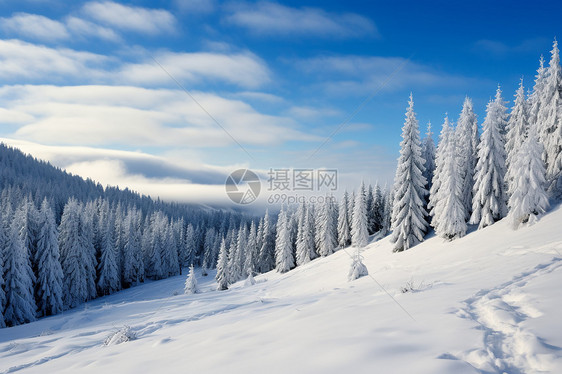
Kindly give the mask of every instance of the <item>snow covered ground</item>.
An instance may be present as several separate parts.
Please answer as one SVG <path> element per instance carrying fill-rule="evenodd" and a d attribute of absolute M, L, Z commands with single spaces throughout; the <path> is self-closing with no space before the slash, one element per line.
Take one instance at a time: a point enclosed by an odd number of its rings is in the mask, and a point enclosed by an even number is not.
<path fill-rule="evenodd" d="M 77 372 L 134 373 L 172 372 L 239 373 L 455 373 L 562 373 L 562 300 L 560 293 L 562 282 L 562 210 L 559 206 L 533 227 L 512 231 L 504 221 L 450 243 L 434 237 L 404 253 L 393 254 L 388 239 L 370 244 L 363 253 L 371 276 L 347 282 L 350 259 L 345 251 L 312 262 L 283 275 L 273 272 L 256 277 L 257 284 L 246 287 L 240 282 L 227 291 L 214 291 L 213 275 L 199 279 L 203 293 L 188 296 L 182 293 L 185 276 L 153 282 L 87 303 L 77 309 L 25 325 L 0 330 L 0 372 L 73 373 Z M 137 339 L 117 344 L 118 338 L 106 346 L 106 338 L 128 325 Z M 403 294 L 402 288 L 414 289 Z"/>

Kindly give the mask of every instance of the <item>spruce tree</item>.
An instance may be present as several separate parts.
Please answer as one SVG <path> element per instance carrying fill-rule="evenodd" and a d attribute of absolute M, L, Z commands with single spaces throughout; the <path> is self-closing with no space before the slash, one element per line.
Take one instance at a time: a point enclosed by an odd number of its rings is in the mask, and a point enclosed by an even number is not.
<path fill-rule="evenodd" d="M 434 208 L 437 201 L 438 192 L 441 186 L 441 177 L 443 173 L 445 149 L 449 139 L 454 135 L 451 132 L 451 125 L 448 117 L 446 114 L 439 137 L 439 141 L 436 152 L 435 161 L 436 166 L 434 172 L 432 187 L 429 191 L 428 208 L 428 212 L 430 216 L 435 216 Z"/>
<path fill-rule="evenodd" d="M 383 229 L 384 213 L 384 200 L 379 184 L 377 183 L 374 190 L 374 200 L 372 208 L 372 214 L 374 222 L 373 221 L 374 227 L 374 231 L 379 232 Z"/>
<path fill-rule="evenodd" d="M 187 226 L 185 236 L 185 247 L 186 245 L 185 253 L 185 257 L 183 258 L 183 262 L 184 266 L 191 265 L 195 263 L 196 246 L 195 239 L 195 230 L 192 224 L 190 222 Z"/>
<path fill-rule="evenodd" d="M 540 65 L 537 70 L 537 74 L 535 77 L 535 84 L 532 92 L 528 99 L 529 118 L 528 118 L 530 126 L 537 127 L 538 116 L 541 103 L 541 99 L 547 75 L 547 70 L 544 66 L 544 58 L 541 54 L 540 61 Z M 537 131 L 541 130 L 537 128 Z"/>
<path fill-rule="evenodd" d="M 96 270 L 98 265 L 94 243 L 94 221 L 96 209 L 94 201 L 90 201 L 85 204 L 79 206 L 80 218 L 80 233 L 81 247 L 84 248 L 81 261 L 84 267 L 86 285 L 88 292 L 88 296 L 87 300 L 93 299 L 97 297 L 96 280 L 97 274 Z"/>
<path fill-rule="evenodd" d="M 556 39 L 553 44 L 553 48 L 551 52 L 551 57 L 540 99 L 540 105 L 537 122 L 539 129 L 539 138 L 544 147 L 544 158 L 546 166 L 546 176 L 549 193 L 553 196 L 558 197 L 562 196 L 562 73 L 558 45 Z"/>
<path fill-rule="evenodd" d="M 59 313 L 64 309 L 63 298 L 63 290 L 64 288 L 62 267 L 60 261 L 60 255 L 57 230 L 54 214 L 45 197 L 41 206 L 39 217 L 39 224 L 40 230 L 37 242 L 36 263 L 39 264 L 36 285 L 37 304 L 39 316 L 45 316 Z"/>
<path fill-rule="evenodd" d="M 178 253 L 177 247 L 178 248 L 175 237 L 172 223 L 168 223 L 166 219 L 164 231 L 164 243 L 165 265 L 166 270 L 165 277 L 177 275 L 180 273 L 180 269 Z"/>
<path fill-rule="evenodd" d="M 91 281 L 89 268 L 90 258 L 89 249 L 85 244 L 83 228 L 84 223 L 81 216 L 81 207 L 76 199 L 70 198 L 64 208 L 59 229 L 59 244 L 62 268 L 63 270 L 65 287 L 63 300 L 66 307 L 72 308 L 89 299 L 91 290 Z"/>
<path fill-rule="evenodd" d="M 184 293 L 190 295 L 190 294 L 194 294 L 199 292 L 199 290 L 197 282 L 193 265 L 190 265 L 189 272 L 186 279 L 184 289 Z"/>
<path fill-rule="evenodd" d="M 426 179 L 426 190 L 430 191 L 432 184 L 433 178 L 435 167 L 436 167 L 435 162 L 436 147 L 433 138 L 433 133 L 431 129 L 431 122 L 428 122 L 426 135 L 422 142 L 422 156 L 424 160 L 424 170 L 423 175 Z"/>
<path fill-rule="evenodd" d="M 267 272 L 271 270 L 275 267 L 275 234 L 273 225 L 267 209 L 263 221 L 263 234 L 262 245 L 260 249 L 260 264 L 259 268 L 261 273 Z"/>
<path fill-rule="evenodd" d="M 366 190 L 366 202 L 367 222 L 368 234 L 371 235 L 375 233 L 374 210 L 373 212 L 374 198 L 374 191 L 372 185 L 369 184 L 368 188 Z"/>
<path fill-rule="evenodd" d="M 316 232 L 318 254 L 323 257 L 327 256 L 333 253 L 337 245 L 337 233 L 336 222 L 334 218 L 334 210 L 328 198 L 324 203 L 320 205 L 319 209 L 317 210 L 318 214 Z"/>
<path fill-rule="evenodd" d="M 535 223 L 540 216 L 545 213 L 549 206 L 549 202 L 545 188 L 546 181 L 544 164 L 542 160 L 542 146 L 538 141 L 535 129 L 533 127 L 521 146 L 512 161 L 514 169 L 518 171 L 514 176 L 512 193 L 509 202 L 509 206 L 510 210 L 508 216 L 513 227 L 516 228 L 520 225 L 526 223 L 531 224 Z"/>
<path fill-rule="evenodd" d="M 520 85 L 515 95 L 515 100 L 508 123 L 508 129 L 506 141 L 506 152 L 507 156 L 506 161 L 506 165 L 507 169 L 506 174 L 506 181 L 509 195 L 514 189 L 514 180 L 519 172 L 519 170 L 515 168 L 514 162 L 515 156 L 520 149 L 525 139 L 528 129 L 528 110 L 524 92 L 523 81 L 521 80 Z"/>
<path fill-rule="evenodd" d="M 464 236 L 467 228 L 465 219 L 466 215 L 466 208 L 463 203 L 462 186 L 462 178 L 459 172 L 459 156 L 457 153 L 458 148 L 453 130 L 448 125 L 447 121 L 444 126 L 442 139 L 443 145 L 440 149 L 443 153 L 439 154 L 438 158 L 442 164 L 440 179 L 441 186 L 435 195 L 431 196 L 434 207 L 432 212 L 433 216 L 432 224 L 436 231 L 437 235 L 446 239 L 451 240 Z"/>
<path fill-rule="evenodd" d="M 124 222 L 124 238 L 123 261 L 123 272 L 122 276 L 123 282 L 123 286 L 126 288 L 136 285 L 144 281 L 144 265 L 141 250 L 142 235 L 141 230 L 141 213 L 133 209 L 129 209 Z"/>
<path fill-rule="evenodd" d="M 394 251 L 402 251 L 408 249 L 422 241 L 427 229 L 425 202 L 427 191 L 425 187 L 426 181 L 423 176 L 424 166 L 424 161 L 421 155 L 421 144 L 418 123 L 414 111 L 414 105 L 412 95 L 410 95 L 409 105 L 406 114 L 405 122 L 403 127 L 401 147 L 395 179 L 393 212 L 392 213 L 392 233 L 391 241 L 395 243 Z"/>
<path fill-rule="evenodd" d="M 101 230 L 101 247 L 100 260 L 98 266 L 98 271 L 99 275 L 97 283 L 98 295 L 108 295 L 120 290 L 120 276 L 118 268 L 118 254 L 117 249 L 115 246 L 115 216 L 108 209 L 101 217 L 99 230 Z"/>
<path fill-rule="evenodd" d="M 478 160 L 475 172 L 475 179 L 473 203 L 473 211 L 470 223 L 479 225 L 479 229 L 490 225 L 504 217 L 507 213 L 506 200 L 505 173 L 505 161 L 506 157 L 504 139 L 502 131 L 505 127 L 507 110 L 501 95 L 501 91 L 498 86 L 495 100 L 488 103 L 486 117 L 483 124 L 483 131 L 478 149 Z"/>
<path fill-rule="evenodd" d="M 275 248 L 276 270 L 281 273 L 284 273 L 290 270 L 295 266 L 290 239 L 289 232 L 287 228 L 287 223 L 288 223 L 286 211 L 282 209 L 278 216 L 276 240 L 275 243 Z"/>
<path fill-rule="evenodd" d="M 301 212 L 302 215 L 299 221 L 299 228 L 297 236 L 296 262 L 297 266 L 300 266 L 310 262 L 313 257 L 314 249 L 314 239 L 312 233 L 312 226 L 309 212 L 307 208 L 304 203 L 301 207 L 302 211 Z"/>
<path fill-rule="evenodd" d="M 8 241 L 9 239 L 8 234 L 9 230 L 5 226 L 5 222 L 7 211 L 2 212 L 0 209 L 0 329 L 6 326 L 5 324 L 4 311 L 6 300 L 6 296 L 4 290 L 5 281 L 4 280 L 4 253 L 5 249 L 8 245 Z"/>
<path fill-rule="evenodd" d="M 228 276 L 229 271 L 228 266 L 228 256 L 225 239 L 222 239 L 220 246 L 219 255 L 217 265 L 217 271 L 216 275 L 217 289 L 220 291 L 228 289 Z"/>
<path fill-rule="evenodd" d="M 361 277 L 368 275 L 368 271 L 366 267 L 362 262 L 363 258 L 360 253 L 360 249 L 361 248 L 357 247 L 354 252 L 350 269 L 348 275 L 348 281 L 352 281 Z"/>
<path fill-rule="evenodd" d="M 476 166 L 477 160 L 478 130 L 477 117 L 474 112 L 472 100 L 466 97 L 460 114 L 455 135 L 456 137 L 456 146 L 458 150 L 458 163 L 462 194 L 462 201 L 465 208 L 466 215 L 465 219 L 467 222 L 472 211 L 473 188 L 474 182 L 474 171 Z"/>
<path fill-rule="evenodd" d="M 338 243 L 340 248 L 344 248 L 350 245 L 351 243 L 350 222 L 350 218 L 348 214 L 349 196 L 347 191 L 345 191 L 339 205 L 338 216 Z"/>
<path fill-rule="evenodd" d="M 27 210 L 24 203 L 15 211 L 10 227 L 8 245 L 4 251 L 4 277 L 6 289 L 4 317 L 8 326 L 13 326 L 29 322 L 35 320 L 36 307 L 33 290 L 33 283 L 35 279 L 31 266 L 29 254 L 29 250 L 24 241 L 24 236 L 21 231 L 26 230 Z"/>
<path fill-rule="evenodd" d="M 366 204 L 365 187 L 363 181 L 356 195 L 356 199 L 354 204 L 354 208 L 353 212 L 351 230 L 351 238 L 352 246 L 359 248 L 366 246 L 368 242 L 367 217 L 366 208 Z"/>

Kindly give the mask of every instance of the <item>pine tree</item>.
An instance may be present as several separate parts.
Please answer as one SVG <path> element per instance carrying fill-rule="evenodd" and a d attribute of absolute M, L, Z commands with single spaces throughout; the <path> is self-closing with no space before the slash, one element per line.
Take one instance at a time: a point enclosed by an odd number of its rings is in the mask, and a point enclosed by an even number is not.
<path fill-rule="evenodd" d="M 312 226 L 309 212 L 304 202 L 301 207 L 301 217 L 299 221 L 299 225 L 297 237 L 296 262 L 297 266 L 303 265 L 311 261 L 314 257 L 314 239 L 312 233 Z"/>
<path fill-rule="evenodd" d="M 366 202 L 367 222 L 368 234 L 371 235 L 375 233 L 375 226 L 373 210 L 374 200 L 374 191 L 372 185 L 369 184 L 368 188 L 366 190 Z"/>
<path fill-rule="evenodd" d="M 436 167 L 434 171 L 433 183 L 430 192 L 428 207 L 430 216 L 434 217 L 436 216 L 435 208 L 438 198 L 442 182 L 443 171 L 445 164 L 445 158 L 447 147 L 454 135 L 452 129 L 448 116 L 446 115 L 439 138 L 439 141 L 436 153 L 435 161 Z"/>
<path fill-rule="evenodd" d="M 263 234 L 262 245 L 260 249 L 260 264 L 259 268 L 261 273 L 267 272 L 271 270 L 275 267 L 275 235 L 272 223 L 267 209 L 263 221 Z"/>
<path fill-rule="evenodd" d="M 350 219 L 348 213 L 348 209 L 349 201 L 348 203 L 349 196 L 346 190 L 339 204 L 338 219 L 338 243 L 341 248 L 345 248 L 351 244 Z"/>
<path fill-rule="evenodd" d="M 473 212 L 471 218 L 470 223 L 475 224 L 479 224 L 479 229 L 483 228 L 492 224 L 506 215 L 506 190 L 504 181 L 505 179 L 505 151 L 504 138 L 501 130 L 505 128 L 506 118 L 506 108 L 503 101 L 500 88 L 498 87 L 495 100 L 490 102 L 487 107 L 487 113 L 484 121 L 482 134 L 478 152 L 478 160 L 475 172 L 475 179 L 473 203 Z"/>
<path fill-rule="evenodd" d="M 250 225 L 250 229 L 247 238 L 246 246 L 244 249 L 245 253 L 244 255 L 244 259 L 243 274 L 255 273 L 256 262 L 256 258 L 258 253 L 257 248 L 257 234 L 255 222 L 251 221 Z"/>
<path fill-rule="evenodd" d="M 96 257 L 96 253 L 94 245 L 94 221 L 96 209 L 94 202 L 90 201 L 83 205 L 79 205 L 80 219 L 80 235 L 81 247 L 85 249 L 82 253 L 81 261 L 84 268 L 85 280 L 88 293 L 87 300 L 93 299 L 97 297 L 96 280 L 97 275 L 96 271 L 98 264 Z"/>
<path fill-rule="evenodd" d="M 364 276 L 368 275 L 368 271 L 366 267 L 362 262 L 363 258 L 360 253 L 360 249 L 361 248 L 357 247 L 352 257 L 352 261 L 350 269 L 348 275 L 348 281 L 352 281 Z"/>
<path fill-rule="evenodd" d="M 379 232 L 383 229 L 384 215 L 384 200 L 379 184 L 377 183 L 374 190 L 374 200 L 372 210 L 372 214 L 374 221 L 374 228 L 375 232 Z"/>
<path fill-rule="evenodd" d="M 508 129 L 506 141 L 506 152 L 507 156 L 506 161 L 506 165 L 507 169 L 506 174 L 506 181 L 508 189 L 508 193 L 511 194 L 514 188 L 514 180 L 520 171 L 514 167 L 514 161 L 516 153 L 519 151 L 525 139 L 528 129 L 528 110 L 524 92 L 523 81 L 521 80 L 520 85 L 515 95 L 515 100 L 508 123 Z"/>
<path fill-rule="evenodd" d="M 541 54 L 540 61 L 540 65 L 537 70 L 537 74 L 535 77 L 535 84 L 532 92 L 528 99 L 529 118 L 528 118 L 530 126 L 536 127 L 537 125 L 538 116 L 541 102 L 541 98 L 543 94 L 543 90 L 545 83 L 547 75 L 547 70 L 544 66 L 544 58 Z M 539 131 L 539 129 L 536 130 Z"/>
<path fill-rule="evenodd" d="M 165 256 L 165 238 L 167 222 L 167 218 L 159 211 L 152 213 L 150 220 L 150 229 L 145 233 L 150 236 L 148 237 L 149 245 L 149 249 L 148 258 L 146 262 L 148 265 L 148 275 L 152 278 L 156 280 L 165 278 L 167 275 L 167 270 Z"/>
<path fill-rule="evenodd" d="M 189 272 L 187 278 L 185 282 L 184 291 L 184 293 L 188 295 L 193 294 L 199 293 L 199 290 L 197 282 L 193 265 L 190 265 Z"/>
<path fill-rule="evenodd" d="M 383 223 L 382 228 L 382 235 L 385 236 L 387 235 L 391 228 L 391 221 L 393 209 L 393 204 L 394 198 L 393 191 L 388 190 L 385 185 L 384 195 L 383 193 L 384 205 Z"/>
<path fill-rule="evenodd" d="M 70 198 L 64 208 L 63 213 L 59 227 L 59 244 L 62 268 L 63 270 L 65 287 L 63 300 L 66 307 L 74 307 L 90 298 L 91 294 L 91 276 L 89 266 L 91 262 L 89 248 L 85 245 L 84 230 L 83 228 L 84 224 L 81 214 L 81 207 L 76 199 Z"/>
<path fill-rule="evenodd" d="M 428 122 L 426 135 L 422 143 L 422 156 L 425 162 L 423 175 L 426 179 L 426 190 L 430 191 L 432 184 L 435 167 L 435 155 L 436 151 L 435 144 L 433 138 L 433 133 L 431 129 L 431 122 Z"/>
<path fill-rule="evenodd" d="M 165 277 L 176 275 L 180 274 L 180 269 L 178 253 L 177 249 L 178 247 L 175 239 L 173 227 L 173 223 L 168 223 L 166 218 L 166 221 L 164 231 L 164 242 L 165 266 L 166 270 L 165 273 Z"/>
<path fill-rule="evenodd" d="M 433 208 L 432 212 L 433 217 L 432 224 L 435 229 L 438 236 L 451 240 L 464 236 L 467 228 L 465 219 L 466 215 L 466 209 L 463 203 L 462 186 L 462 178 L 459 172 L 459 157 L 456 152 L 458 148 L 453 130 L 450 127 L 448 121 L 446 121 L 443 128 L 440 149 L 442 153 L 438 154 L 438 159 L 441 167 L 440 182 L 440 188 L 431 197 Z"/>
<path fill-rule="evenodd" d="M 334 210 L 330 202 L 328 199 L 321 205 L 317 211 L 318 212 L 316 232 L 317 233 L 316 237 L 317 241 L 318 254 L 323 257 L 327 256 L 333 253 L 337 245 L 337 233 L 336 222 L 334 218 Z"/>
<path fill-rule="evenodd" d="M 144 265 L 141 250 L 142 235 L 141 230 L 141 222 L 142 218 L 141 213 L 133 209 L 129 209 L 124 222 L 124 238 L 123 261 L 123 273 L 122 277 L 123 281 L 123 286 L 126 288 L 136 285 L 144 281 Z"/>
<path fill-rule="evenodd" d="M 120 276 L 118 268 L 118 254 L 117 249 L 115 246 L 115 216 L 108 210 L 106 210 L 101 217 L 99 230 L 101 230 L 101 246 L 100 261 L 98 265 L 98 271 L 99 275 L 97 283 L 98 295 L 108 295 L 120 290 Z"/>
<path fill-rule="evenodd" d="M 57 229 L 53 212 L 46 198 L 42 202 L 39 218 L 39 224 L 40 230 L 37 242 L 36 263 L 39 264 L 38 271 L 36 289 L 38 311 L 40 316 L 45 316 L 59 313 L 64 309 L 63 298 L 63 287 L 64 289 L 62 267 L 60 261 L 60 256 Z"/>
<path fill-rule="evenodd" d="M 472 211 L 473 187 L 474 183 L 474 171 L 476 166 L 477 160 L 478 130 L 477 117 L 474 112 L 472 100 L 466 96 L 459 118 L 455 135 L 456 137 L 456 146 L 458 150 L 458 173 L 460 177 L 462 196 L 462 202 L 465 208 L 466 215 L 465 220 L 468 221 Z"/>
<path fill-rule="evenodd" d="M 286 211 L 282 209 L 278 217 L 276 238 L 275 245 L 275 250 L 276 270 L 281 273 L 284 273 L 290 270 L 295 266 L 294 261 L 288 228 L 287 227 L 288 220 Z"/>
<path fill-rule="evenodd" d="M 181 260 L 183 260 L 183 265 L 185 266 L 194 264 L 195 260 L 196 247 L 195 238 L 195 231 L 193 225 L 189 223 L 186 230 L 185 237 L 185 257 Z"/>
<path fill-rule="evenodd" d="M 216 280 L 218 285 L 217 289 L 220 291 L 228 289 L 228 275 L 229 271 L 228 266 L 228 255 L 225 241 L 224 238 L 221 242 L 218 259 L 217 266 Z"/>
<path fill-rule="evenodd" d="M 8 326 L 12 326 L 17 325 L 35 320 L 36 307 L 34 299 L 33 286 L 35 279 L 31 266 L 29 254 L 29 249 L 27 248 L 23 239 L 22 231 L 26 229 L 27 211 L 25 202 L 15 211 L 10 227 L 8 245 L 4 251 L 4 276 L 6 289 L 4 317 Z"/>
<path fill-rule="evenodd" d="M 421 144 L 417 120 L 415 116 L 413 98 L 410 94 L 409 106 L 406 113 L 406 119 L 403 127 L 401 149 L 395 178 L 394 199 L 392 218 L 392 228 L 393 232 L 391 240 L 395 244 L 394 251 L 401 251 L 406 250 L 422 241 L 427 229 L 425 203 L 424 203 L 427 192 L 425 188 L 426 181 L 422 174 L 424 169 L 424 161 L 421 155 Z"/>
<path fill-rule="evenodd" d="M 8 234 L 9 230 L 6 228 L 7 208 L 3 213 L 0 209 L 0 328 L 6 327 L 4 315 L 4 311 L 6 300 L 6 295 L 4 291 L 4 253 L 5 249 L 8 245 L 8 241 L 9 239 Z"/>
<path fill-rule="evenodd" d="M 551 57 L 540 99 L 540 105 L 537 122 L 539 129 L 539 138 L 544 147 L 544 158 L 546 166 L 546 176 L 549 194 L 559 198 L 562 193 L 562 72 L 560 64 L 559 50 L 556 39 L 553 44 L 553 48 L 551 52 Z"/>
<path fill-rule="evenodd" d="M 514 177 L 512 194 L 509 201 L 510 210 L 508 216 L 513 227 L 516 228 L 520 225 L 525 223 L 532 224 L 536 222 L 539 216 L 545 213 L 549 206 L 549 202 L 545 189 L 545 171 L 544 164 L 542 160 L 542 146 L 537 139 L 536 131 L 532 128 L 513 159 L 513 167 L 517 172 Z"/>
<path fill-rule="evenodd" d="M 359 248 L 366 246 L 368 242 L 367 217 L 366 210 L 366 206 L 365 187 L 363 181 L 356 195 L 356 199 L 354 204 L 354 208 L 353 212 L 351 230 L 351 238 L 352 246 Z"/>

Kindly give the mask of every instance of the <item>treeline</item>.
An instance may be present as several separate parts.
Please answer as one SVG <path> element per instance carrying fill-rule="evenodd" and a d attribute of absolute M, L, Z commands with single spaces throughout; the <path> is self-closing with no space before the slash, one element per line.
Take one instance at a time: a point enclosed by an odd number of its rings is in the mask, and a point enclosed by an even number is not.
<path fill-rule="evenodd" d="M 104 188 L 99 184 L 74 176 L 12 148 L 0 144 L 0 294 L 0 326 L 11 326 L 31 321 L 38 317 L 55 314 L 84 302 L 140 283 L 147 279 L 160 279 L 181 273 L 183 267 L 192 264 L 201 267 L 205 258 L 210 267 L 214 265 L 213 253 L 204 254 L 210 247 L 205 234 L 211 232 L 226 233 L 227 224 L 238 225 L 251 219 L 244 214 L 190 205 L 165 203 L 130 191 L 111 187 Z"/>
<path fill-rule="evenodd" d="M 395 245 L 395 251 L 403 251 L 422 241 L 430 226 L 434 228 L 438 236 L 451 240 L 465 236 L 468 224 L 476 224 L 480 230 L 507 216 L 514 228 L 535 222 L 549 208 L 549 198 L 557 200 L 562 196 L 562 77 L 558 45 L 554 40 L 549 66 L 545 68 L 542 56 L 533 89 L 527 97 L 522 82 L 515 94 L 514 105 L 509 114 L 499 85 L 494 99 L 488 103 L 481 136 L 471 100 L 466 97 L 456 127 L 446 117 L 443 124 L 439 144 L 435 151 L 430 126 L 426 138 L 421 142 L 412 96 L 410 99 L 402 134 L 403 138 L 395 179 L 392 221 L 392 241 Z"/>
<path fill-rule="evenodd" d="M 324 257 L 350 245 L 362 247 L 367 244 L 369 235 L 377 233 L 384 237 L 390 228 L 391 200 L 390 192 L 386 189 L 382 190 L 378 184 L 366 187 L 362 184 L 357 193 L 353 192 L 350 197 L 346 191 L 338 203 L 334 198 L 327 198 L 323 204 L 311 204 L 303 203 L 297 207 L 283 207 L 275 222 L 268 212 L 256 223 L 242 223 L 239 228 L 231 227 L 225 237 L 218 235 L 213 242 L 213 250 L 204 253 L 218 253 L 216 278 L 219 290 L 225 290 L 232 284 L 247 277 L 251 278 L 257 273 L 264 273 L 274 269 L 283 273 L 305 264 L 318 257 Z"/>

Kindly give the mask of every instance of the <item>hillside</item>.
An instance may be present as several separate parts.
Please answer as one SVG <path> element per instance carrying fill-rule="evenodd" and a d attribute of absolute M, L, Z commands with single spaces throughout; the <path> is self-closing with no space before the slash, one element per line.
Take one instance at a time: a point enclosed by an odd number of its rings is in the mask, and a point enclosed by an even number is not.
<path fill-rule="evenodd" d="M 440 373 L 515 373 L 562 372 L 562 322 L 559 317 L 562 257 L 561 208 L 557 206 L 535 226 L 513 231 L 503 221 L 450 243 L 434 237 L 403 253 L 393 254 L 388 238 L 371 244 L 364 250 L 365 262 L 372 276 L 350 282 L 346 279 L 350 259 L 344 250 L 312 262 L 283 275 L 271 272 L 256 277 L 257 285 L 245 287 L 241 281 L 227 291 L 217 292 L 211 276 L 199 279 L 203 293 L 189 296 L 182 293 L 185 277 L 179 276 L 147 284 L 89 302 L 76 309 L 32 323 L 0 330 L 0 372 L 7 372 L 154 372 L 221 372 L 248 373 L 266 370 L 270 373 L 303 372 L 339 373 L 343 371 L 365 373 L 381 372 Z M 126 325 L 136 334 L 136 340 L 105 346 L 106 337 Z M 409 283 L 414 283 L 414 292 L 400 291 Z"/>

